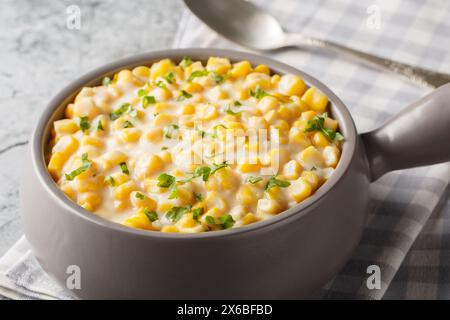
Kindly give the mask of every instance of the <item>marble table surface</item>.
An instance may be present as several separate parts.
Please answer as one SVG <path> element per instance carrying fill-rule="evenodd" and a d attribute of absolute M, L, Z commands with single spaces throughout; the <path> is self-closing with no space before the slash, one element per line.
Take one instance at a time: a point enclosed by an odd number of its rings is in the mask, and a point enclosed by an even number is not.
<path fill-rule="evenodd" d="M 122 57 L 138 53 L 171 46 L 183 8 L 181 0 L 136 0 L 130 1 L 108 0 L 73 0 L 69 1 L 27 0 L 1 0 L 0 22 L 0 108 L 2 115 L 0 119 L 0 257 L 23 233 L 19 215 L 19 184 L 22 166 L 30 133 L 39 114 L 51 97 L 69 82 L 92 69 Z M 67 28 L 67 8 L 75 4 L 80 10 L 80 29 Z"/>

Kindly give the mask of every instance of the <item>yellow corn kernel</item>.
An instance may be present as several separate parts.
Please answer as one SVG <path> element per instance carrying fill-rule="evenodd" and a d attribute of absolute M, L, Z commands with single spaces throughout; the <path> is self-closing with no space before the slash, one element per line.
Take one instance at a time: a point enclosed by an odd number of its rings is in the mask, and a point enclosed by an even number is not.
<path fill-rule="evenodd" d="M 204 69 L 201 61 L 197 61 L 195 62 L 194 62 L 185 68 L 185 74 L 187 78 L 193 72 L 198 70 L 202 70 Z"/>
<path fill-rule="evenodd" d="M 151 80 L 154 81 L 158 78 L 164 76 L 168 73 L 173 70 L 174 65 L 171 60 L 167 59 L 163 59 L 163 60 L 153 64 L 150 69 Z"/>
<path fill-rule="evenodd" d="M 304 132 L 307 124 L 307 121 L 302 120 L 299 120 L 295 121 L 292 125 L 292 127 L 294 127 L 303 132 Z"/>
<path fill-rule="evenodd" d="M 113 181 L 114 187 L 115 187 L 119 186 L 124 183 L 128 181 L 129 181 L 129 176 L 121 172 L 117 172 L 112 174 L 108 177 L 111 177 L 114 182 Z M 105 182 L 107 182 L 108 181 L 106 178 Z"/>
<path fill-rule="evenodd" d="M 290 153 L 287 149 L 283 148 L 282 149 L 274 148 L 268 152 L 268 157 L 270 160 L 270 165 L 274 166 L 282 166 L 287 162 L 289 161 L 290 157 Z"/>
<path fill-rule="evenodd" d="M 54 129 L 57 134 L 71 134 L 79 130 L 79 128 L 75 121 L 71 119 L 61 119 L 63 120 L 58 120 L 54 122 Z"/>
<path fill-rule="evenodd" d="M 319 187 L 321 182 L 319 176 L 313 171 L 303 171 L 301 175 L 302 178 L 310 184 L 313 190 L 315 190 Z"/>
<path fill-rule="evenodd" d="M 113 192 L 114 199 L 119 200 L 124 200 L 129 199 L 130 195 L 130 193 L 136 190 L 137 190 L 137 186 L 133 180 L 130 180 L 116 187 Z"/>
<path fill-rule="evenodd" d="M 178 118 L 179 124 L 180 126 L 189 127 L 193 127 L 194 125 L 194 116 L 192 115 L 182 115 Z"/>
<path fill-rule="evenodd" d="M 260 64 L 262 65 L 259 65 L 254 68 L 254 72 L 257 72 L 262 73 L 268 75 L 270 75 L 270 68 L 266 65 Z"/>
<path fill-rule="evenodd" d="M 263 73 L 257 72 L 252 72 L 247 75 L 244 82 L 244 88 L 249 89 L 254 89 L 258 86 L 259 86 L 264 90 L 270 89 L 271 87 L 271 77 L 268 75 Z"/>
<path fill-rule="evenodd" d="M 80 91 L 76 96 L 74 100 L 75 102 L 79 101 L 84 98 L 88 97 L 92 97 L 94 95 L 94 91 L 93 88 L 89 87 L 83 87 Z"/>
<path fill-rule="evenodd" d="M 103 188 L 104 184 L 104 177 L 100 175 L 98 175 L 94 177 L 90 177 L 86 179 L 75 179 L 75 185 L 78 192 L 85 192 L 98 191 Z"/>
<path fill-rule="evenodd" d="M 202 92 L 204 89 L 204 88 L 201 84 L 194 82 L 186 82 L 183 86 L 183 90 L 191 94 Z"/>
<path fill-rule="evenodd" d="M 217 117 L 219 114 L 216 106 L 212 105 L 208 105 L 204 107 L 203 112 L 203 119 L 206 120 L 211 120 Z"/>
<path fill-rule="evenodd" d="M 243 173 L 248 173 L 255 172 L 261 169 L 262 166 L 260 162 L 254 163 L 244 163 L 246 162 L 238 164 L 238 169 Z"/>
<path fill-rule="evenodd" d="M 218 208 L 214 207 L 210 209 L 203 214 L 200 220 L 202 224 L 206 225 L 211 228 L 214 229 L 218 229 L 219 226 L 214 224 L 210 224 L 207 220 L 208 215 L 209 216 L 212 217 L 215 221 L 217 224 L 218 218 L 224 213 Z"/>
<path fill-rule="evenodd" d="M 163 113 L 161 113 L 154 118 L 153 123 L 154 126 L 163 127 L 167 126 L 173 123 L 175 119 L 175 117 L 169 114 Z"/>
<path fill-rule="evenodd" d="M 98 148 L 104 147 L 103 146 L 103 140 L 99 138 L 91 136 L 83 136 L 81 141 L 81 145 L 86 146 L 92 146 Z"/>
<path fill-rule="evenodd" d="M 146 132 L 145 136 L 146 140 L 153 143 L 157 143 L 161 141 L 163 137 L 163 129 L 159 127 L 152 127 Z"/>
<path fill-rule="evenodd" d="M 60 186 L 60 188 L 68 198 L 69 198 L 73 201 L 76 201 L 77 197 L 77 192 L 70 184 L 66 183 Z"/>
<path fill-rule="evenodd" d="M 147 208 L 150 210 L 155 210 L 157 206 L 157 205 L 156 201 L 141 192 L 137 191 L 134 191 L 130 193 L 130 198 L 131 202 L 135 207 L 140 208 Z"/>
<path fill-rule="evenodd" d="M 54 152 L 56 153 L 53 153 L 50 159 L 48 166 L 48 170 L 49 172 L 55 180 L 59 179 L 62 170 L 65 162 L 67 158 L 66 157 L 63 153 L 59 152 Z"/>
<path fill-rule="evenodd" d="M 225 212 L 228 208 L 227 202 L 223 199 L 217 191 L 208 191 L 207 193 L 204 201 L 208 209 L 215 208 L 219 209 L 220 211 Z"/>
<path fill-rule="evenodd" d="M 273 85 L 277 85 L 280 81 L 281 78 L 280 75 L 276 74 L 271 77 L 271 82 Z"/>
<path fill-rule="evenodd" d="M 324 163 L 324 160 L 322 155 L 314 146 L 310 146 L 300 152 L 300 157 L 301 163 L 306 165 L 305 166 L 308 168 L 313 167 L 323 167 Z"/>
<path fill-rule="evenodd" d="M 210 90 L 209 94 L 211 98 L 211 99 L 216 100 L 222 100 L 227 98 L 228 96 L 227 92 L 220 87 L 221 86 L 216 86 Z"/>
<path fill-rule="evenodd" d="M 191 115 L 195 113 L 196 109 L 194 105 L 190 104 L 187 104 L 182 106 L 181 114 L 186 115 Z"/>
<path fill-rule="evenodd" d="M 118 151 L 114 150 L 116 151 L 111 151 L 104 154 L 103 157 L 103 166 L 105 170 L 111 169 L 113 167 L 118 165 L 123 162 L 127 161 L 127 155 L 120 151 Z"/>
<path fill-rule="evenodd" d="M 237 200 L 243 205 L 246 206 L 254 205 L 256 202 L 256 198 L 255 194 L 252 189 L 248 186 L 247 185 L 243 185 L 239 190 L 236 195 Z"/>
<path fill-rule="evenodd" d="M 335 146 L 326 146 L 323 151 L 323 158 L 324 156 L 325 164 L 326 166 L 335 168 L 339 160 L 340 156 L 340 150 Z"/>
<path fill-rule="evenodd" d="M 278 114 L 277 110 L 271 110 L 266 113 L 265 111 L 263 116 L 266 121 L 270 124 L 274 124 L 278 119 Z"/>
<path fill-rule="evenodd" d="M 308 121 L 315 117 L 317 115 L 315 111 L 309 110 L 311 111 L 306 111 L 301 113 L 300 120 L 304 121 Z"/>
<path fill-rule="evenodd" d="M 166 201 L 161 203 L 158 206 L 158 207 L 157 211 L 160 212 L 166 212 L 168 211 L 174 206 L 172 202 Z M 166 188 L 165 190 L 167 190 Z"/>
<path fill-rule="evenodd" d="M 162 159 L 165 164 L 169 164 L 172 163 L 172 154 L 168 151 L 163 151 L 158 154 L 161 159 Z"/>
<path fill-rule="evenodd" d="M 338 121 L 328 117 L 326 117 L 324 123 L 324 127 L 329 130 L 336 131 L 337 131 L 338 127 Z"/>
<path fill-rule="evenodd" d="M 252 71 L 252 67 L 249 61 L 245 60 L 234 64 L 233 65 L 232 69 L 230 71 L 230 75 L 231 77 L 236 79 L 237 78 L 244 77 Z"/>
<path fill-rule="evenodd" d="M 292 199 L 296 201 L 298 203 L 309 197 L 312 193 L 313 189 L 308 181 L 304 178 L 300 178 L 290 183 L 292 184 L 288 187 L 288 193 Z"/>
<path fill-rule="evenodd" d="M 129 207 L 129 201 L 125 200 L 121 201 L 120 200 L 116 200 L 114 201 L 113 202 L 113 206 L 116 211 L 119 212 L 123 211 Z"/>
<path fill-rule="evenodd" d="M 257 214 L 261 215 L 268 214 L 273 215 L 281 212 L 284 208 L 281 204 L 281 203 L 276 200 L 272 199 L 259 199 L 257 203 Z"/>
<path fill-rule="evenodd" d="M 289 180 L 294 180 L 298 178 L 300 176 L 302 169 L 301 165 L 295 160 L 291 160 L 285 164 L 283 168 L 283 176 L 287 178 Z"/>
<path fill-rule="evenodd" d="M 123 128 L 120 133 L 120 137 L 124 142 L 131 143 L 138 141 L 141 135 L 141 130 L 136 128 Z"/>
<path fill-rule="evenodd" d="M 89 211 L 94 211 L 99 207 L 102 202 L 102 198 L 101 193 L 97 192 L 84 192 L 86 193 L 81 193 L 78 198 L 78 204 L 84 208 Z"/>
<path fill-rule="evenodd" d="M 291 109 L 287 106 L 284 105 L 280 107 L 278 111 L 278 116 L 279 114 L 280 118 L 286 121 L 289 121 L 294 118 L 292 114 Z"/>
<path fill-rule="evenodd" d="M 132 123 L 134 122 L 130 116 L 128 115 L 124 115 L 114 121 L 112 125 L 114 130 L 120 130 L 124 128 L 128 122 Z"/>
<path fill-rule="evenodd" d="M 229 121 L 231 122 L 226 122 L 226 126 L 228 129 L 235 130 L 246 130 L 246 126 L 243 123 L 235 121 Z M 236 135 L 240 136 L 240 134 L 236 133 Z"/>
<path fill-rule="evenodd" d="M 313 143 L 316 147 L 323 148 L 329 145 L 330 143 L 327 137 L 321 132 L 316 132 L 313 134 L 312 141 Z"/>
<path fill-rule="evenodd" d="M 169 90 L 170 89 L 157 87 L 153 91 L 153 95 L 157 101 L 165 101 L 171 99 L 173 95 L 171 91 Z"/>
<path fill-rule="evenodd" d="M 240 91 L 239 89 L 237 96 L 239 100 L 244 100 L 248 99 L 249 95 L 248 90 L 245 90 L 241 89 Z"/>
<path fill-rule="evenodd" d="M 60 152 L 67 158 L 77 150 L 79 145 L 78 140 L 71 135 L 67 136 L 63 136 L 60 138 L 52 149 L 52 153 L 59 152 Z"/>
<path fill-rule="evenodd" d="M 178 225 L 182 228 L 193 228 L 199 225 L 199 222 L 194 219 L 192 213 L 186 213 L 188 214 L 184 214 L 180 220 L 178 221 Z"/>
<path fill-rule="evenodd" d="M 288 122 L 284 120 L 280 119 L 281 120 L 277 120 L 271 127 L 279 130 L 280 135 L 284 136 L 284 134 L 285 136 L 290 129 L 290 126 Z"/>
<path fill-rule="evenodd" d="M 163 102 L 158 102 L 154 104 L 153 109 L 153 113 L 162 113 L 166 111 L 170 111 L 171 110 L 173 106 L 171 104 Z"/>
<path fill-rule="evenodd" d="M 144 180 L 144 189 L 149 193 L 162 193 L 166 191 L 166 189 L 158 186 L 158 180 L 149 178 Z"/>
<path fill-rule="evenodd" d="M 66 118 L 70 118 L 70 119 L 74 117 L 74 104 L 70 104 L 68 105 L 67 105 L 65 109 L 64 114 Z"/>
<path fill-rule="evenodd" d="M 252 213 L 247 213 L 242 219 L 242 224 L 245 225 L 251 224 L 258 221 L 258 218 Z"/>
<path fill-rule="evenodd" d="M 155 227 L 148 217 L 146 216 L 145 212 L 146 212 L 145 208 L 139 208 L 136 213 L 135 215 L 134 215 L 122 222 L 122 224 L 127 226 L 129 227 L 148 230 L 153 230 L 155 231 L 160 229 L 156 227 Z"/>
<path fill-rule="evenodd" d="M 145 169 L 144 167 L 145 172 L 145 176 L 148 176 L 153 174 L 159 171 L 163 168 L 165 164 L 163 160 L 157 155 L 151 155 L 145 158 Z"/>
<path fill-rule="evenodd" d="M 134 77 L 131 71 L 129 70 L 122 70 L 117 73 L 117 84 L 133 84 L 134 82 Z"/>
<path fill-rule="evenodd" d="M 74 104 L 73 108 L 73 112 L 74 116 L 79 117 L 88 117 L 89 120 L 91 120 L 99 114 L 100 114 L 101 110 L 97 107 L 95 105 L 92 98 L 91 97 L 87 97 L 81 99 Z"/>
<path fill-rule="evenodd" d="M 229 59 L 225 58 L 215 57 L 210 57 L 208 60 L 206 68 L 209 71 L 215 72 L 219 74 L 224 74 L 230 70 L 231 66 Z"/>
<path fill-rule="evenodd" d="M 251 129 L 257 129 L 255 130 L 262 129 L 267 129 L 269 125 L 267 121 L 262 117 L 253 116 L 248 119 L 248 128 Z"/>
<path fill-rule="evenodd" d="M 306 85 L 303 80 L 299 77 L 295 75 L 289 74 L 287 74 L 282 76 L 278 85 L 281 92 L 285 94 L 290 96 L 295 95 L 300 96 L 304 93 L 306 89 Z"/>
<path fill-rule="evenodd" d="M 173 225 L 165 225 L 167 226 L 163 226 L 161 230 L 163 232 L 176 233 L 180 232 L 179 231 L 178 227 L 177 227 Z"/>
<path fill-rule="evenodd" d="M 280 105 L 279 101 L 275 97 L 269 96 L 265 96 L 259 101 L 257 106 L 259 110 L 261 110 L 264 114 L 272 110 L 276 110 L 278 109 Z"/>
<path fill-rule="evenodd" d="M 303 130 L 299 130 L 298 128 L 293 126 L 290 131 L 289 134 L 289 144 L 296 144 L 301 146 L 301 147 L 305 148 L 311 145 L 311 142 L 309 137 Z"/>
<path fill-rule="evenodd" d="M 328 100 L 327 96 L 326 96 L 315 88 L 311 87 L 303 94 L 302 99 L 310 108 L 317 112 L 321 113 L 325 112 L 326 109 L 328 104 Z"/>
<path fill-rule="evenodd" d="M 144 78 L 148 78 L 150 74 L 150 69 L 148 67 L 144 66 L 137 66 L 139 67 L 135 67 L 132 71 L 132 74 L 138 77 Z"/>

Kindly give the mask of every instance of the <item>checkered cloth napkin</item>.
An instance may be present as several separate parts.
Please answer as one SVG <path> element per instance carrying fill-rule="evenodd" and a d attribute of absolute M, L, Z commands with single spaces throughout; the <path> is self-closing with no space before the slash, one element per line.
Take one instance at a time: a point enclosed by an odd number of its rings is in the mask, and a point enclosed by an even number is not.
<path fill-rule="evenodd" d="M 389 173 L 371 185 L 371 201 L 367 225 L 360 244 L 353 256 L 340 272 L 320 293 L 321 298 L 379 299 L 426 298 L 450 298 L 450 203 L 447 189 L 450 179 L 450 163 Z M 275 15 L 287 30 L 337 42 L 343 45 L 411 64 L 446 72 L 450 64 L 450 18 L 450 3 L 438 0 L 345 1 L 333 0 L 312 1 L 280 0 L 261 0 L 256 2 Z M 396 76 L 369 68 L 351 59 L 326 51 L 291 49 L 271 55 L 276 59 L 297 67 L 321 80 L 340 96 L 350 110 L 360 132 L 373 129 L 414 101 L 428 93 L 429 89 L 418 87 Z M 59 287 L 42 271 L 32 255 L 25 239 L 21 239 L 0 261 L 0 294 L 11 298 L 66 299 L 70 297 L 69 293 Z M 220 47 L 244 50 L 219 37 L 200 22 L 186 9 L 174 42 L 174 47 Z M 381 269 L 381 289 L 368 289 L 366 283 L 368 275 L 367 267 L 371 265 L 378 265 Z M 379 25 L 374 21 L 379 16 Z"/>

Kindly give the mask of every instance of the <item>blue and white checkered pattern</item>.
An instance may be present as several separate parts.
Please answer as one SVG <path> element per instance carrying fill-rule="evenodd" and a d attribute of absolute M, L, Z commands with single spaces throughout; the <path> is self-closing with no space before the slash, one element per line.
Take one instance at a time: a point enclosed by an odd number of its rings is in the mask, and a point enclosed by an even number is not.
<path fill-rule="evenodd" d="M 382 299 L 423 298 L 427 299 L 450 298 L 450 204 L 447 187 L 450 180 L 450 163 L 430 167 L 398 171 L 386 175 L 371 185 L 371 204 L 368 222 L 360 244 L 352 258 L 336 277 L 319 293 L 322 298 L 345 298 Z M 361 1 L 339 0 L 304 1 L 288 0 L 262 0 L 256 2 L 278 18 L 287 30 L 337 42 L 341 44 L 404 62 L 450 73 L 450 3 L 439 0 L 366 0 Z M 277 59 L 297 67 L 316 77 L 329 86 L 348 106 L 361 133 L 380 125 L 388 118 L 427 93 L 429 89 L 417 87 L 395 76 L 369 68 L 345 57 L 330 52 L 291 49 L 272 55 Z M 70 297 L 67 292 L 55 285 L 41 269 L 31 254 L 26 240 L 22 238 L 0 261 L 0 294 L 12 298 L 51 299 L 62 299 Z M 186 10 L 175 38 L 174 47 L 220 47 L 244 50 L 222 39 L 200 22 Z M 369 290 L 366 285 L 367 267 L 374 264 L 381 267 L 382 289 Z M 380 29 L 370 29 L 366 21 L 374 8 L 380 12 Z"/>

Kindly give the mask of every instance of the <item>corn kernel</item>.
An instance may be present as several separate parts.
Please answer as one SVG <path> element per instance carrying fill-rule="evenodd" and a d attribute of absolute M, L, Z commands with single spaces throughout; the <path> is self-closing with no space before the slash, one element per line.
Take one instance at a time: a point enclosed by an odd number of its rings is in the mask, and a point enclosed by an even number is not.
<path fill-rule="evenodd" d="M 98 148 L 104 147 L 103 146 L 103 140 L 99 138 L 91 136 L 83 136 L 81 143 L 84 146 L 92 146 Z"/>
<path fill-rule="evenodd" d="M 313 191 L 311 185 L 303 178 L 299 178 L 298 180 L 291 182 L 291 184 L 288 188 L 288 192 L 291 198 L 297 202 L 298 203 L 309 197 L 312 193 Z"/>
<path fill-rule="evenodd" d="M 230 71 L 230 76 L 233 78 L 239 78 L 244 77 L 252 71 L 252 67 L 249 61 L 245 60 L 234 64 L 232 69 Z"/>
<path fill-rule="evenodd" d="M 216 106 L 212 105 L 207 105 L 203 110 L 203 119 L 206 120 L 211 120 L 217 117 L 219 114 Z"/>
<path fill-rule="evenodd" d="M 61 153 L 67 158 L 72 154 L 78 149 L 79 144 L 77 139 L 70 135 L 71 136 L 62 136 L 55 145 L 52 149 L 52 153 L 59 152 Z"/>
<path fill-rule="evenodd" d="M 155 81 L 157 78 L 165 76 L 168 73 L 173 70 L 174 65 L 171 60 L 167 59 L 163 59 L 163 60 L 153 64 L 150 69 L 150 73 L 152 81 Z"/>
<path fill-rule="evenodd" d="M 73 112 L 74 116 L 79 117 L 88 117 L 89 120 L 91 120 L 99 114 L 100 114 L 101 110 L 97 107 L 95 105 L 92 98 L 90 97 L 86 97 L 76 102 L 73 107 Z"/>
<path fill-rule="evenodd" d="M 130 198 L 131 202 L 135 207 L 140 208 L 147 208 L 150 210 L 155 210 L 157 206 L 157 205 L 156 201 L 144 194 L 138 191 L 134 191 L 130 193 Z"/>
<path fill-rule="evenodd" d="M 279 101 L 275 98 L 271 96 L 265 96 L 259 101 L 257 106 L 259 110 L 261 110 L 264 114 L 272 110 L 276 110 L 278 109 L 280 105 Z"/>
<path fill-rule="evenodd" d="M 243 184 L 237 193 L 236 197 L 237 199 L 242 205 L 247 206 L 254 205 L 256 202 L 256 197 L 253 191 L 249 186 Z"/>
<path fill-rule="evenodd" d="M 109 169 L 120 164 L 121 163 L 126 161 L 128 156 L 124 153 L 120 151 L 111 151 L 104 154 L 103 157 L 103 166 L 105 170 Z"/>
<path fill-rule="evenodd" d="M 136 128 L 124 128 L 120 133 L 120 137 L 124 142 L 129 143 L 133 143 L 139 140 L 139 139 L 141 135 L 141 130 L 140 130 Z"/>
<path fill-rule="evenodd" d="M 266 65 L 261 64 L 261 65 L 256 66 L 254 70 L 254 72 L 258 72 L 261 73 L 268 75 L 270 75 L 270 70 L 268 66 Z"/>
<path fill-rule="evenodd" d="M 154 126 L 163 127 L 167 126 L 173 123 L 175 118 L 172 115 L 164 113 L 161 113 L 154 118 L 153 123 Z"/>
<path fill-rule="evenodd" d="M 84 192 L 86 193 L 82 193 L 79 195 L 78 204 L 87 210 L 92 212 L 98 208 L 102 202 L 102 198 L 101 193 L 97 192 Z"/>
<path fill-rule="evenodd" d="M 245 225 L 251 224 L 258 221 L 258 218 L 252 213 L 247 213 L 242 219 L 242 224 Z"/>
<path fill-rule="evenodd" d="M 304 148 L 305 148 L 311 145 L 311 143 L 310 139 L 307 134 L 302 131 L 304 130 L 300 130 L 296 127 L 292 127 L 289 134 L 289 143 L 292 144 L 297 144 Z"/>
<path fill-rule="evenodd" d="M 64 154 L 60 152 L 56 152 L 54 153 L 53 153 L 50 159 L 48 166 L 48 170 L 49 172 L 55 180 L 59 179 L 61 172 L 62 169 L 66 160 L 66 156 L 64 156 Z"/>
<path fill-rule="evenodd" d="M 283 168 L 283 174 L 286 178 L 290 180 L 294 180 L 298 178 L 300 176 L 302 169 L 301 165 L 295 160 L 291 160 L 285 164 Z"/>
<path fill-rule="evenodd" d="M 190 115 L 195 113 L 196 109 L 194 105 L 190 104 L 187 104 L 182 107 L 182 109 L 181 114 L 186 115 Z"/>
<path fill-rule="evenodd" d="M 178 227 L 177 227 L 173 225 L 166 225 L 168 226 L 163 226 L 161 230 L 163 232 L 176 233 L 180 232 L 179 231 Z"/>
<path fill-rule="evenodd" d="M 231 65 L 229 59 L 225 58 L 214 57 L 210 57 L 208 60 L 206 68 L 209 71 L 215 72 L 219 74 L 225 74 L 231 67 Z"/>
<path fill-rule="evenodd" d="M 149 128 L 145 135 L 146 140 L 153 143 L 157 143 L 161 141 L 162 141 L 163 135 L 163 129 L 159 127 L 151 127 L 153 128 Z"/>
<path fill-rule="evenodd" d="M 124 200 L 129 199 L 130 195 L 131 192 L 137 190 L 137 187 L 134 181 L 130 180 L 116 187 L 113 192 L 114 199 L 119 200 Z"/>
<path fill-rule="evenodd" d="M 323 158 L 324 156 L 325 164 L 326 166 L 335 168 L 339 160 L 340 156 L 340 150 L 335 146 L 326 146 L 323 151 Z"/>
<path fill-rule="evenodd" d="M 303 94 L 302 99 L 303 101 L 315 111 L 321 113 L 325 112 L 326 109 L 328 104 L 328 100 L 327 96 L 326 96 L 315 88 L 311 87 Z"/>
<path fill-rule="evenodd" d="M 304 93 L 306 89 L 306 85 L 302 79 L 296 75 L 286 74 L 281 77 L 279 84 L 279 88 L 281 92 L 285 94 L 290 96 L 295 95 L 300 96 Z"/>
<path fill-rule="evenodd" d="M 313 143 L 316 147 L 323 148 L 329 145 L 330 143 L 327 137 L 321 132 L 316 132 L 313 134 L 312 141 Z"/>
<path fill-rule="evenodd" d="M 316 190 L 320 185 L 320 181 L 321 183 L 319 176 L 313 171 L 303 171 L 301 175 L 302 178 L 310 184 L 313 190 Z"/>
<path fill-rule="evenodd" d="M 300 160 L 302 164 L 306 164 L 303 166 L 309 168 L 312 167 L 323 167 L 324 163 L 324 160 L 322 154 L 313 146 L 309 146 L 300 153 Z"/>
<path fill-rule="evenodd" d="M 260 216 L 261 213 L 262 215 L 266 214 L 273 215 L 279 213 L 284 209 L 282 205 L 276 200 L 270 199 L 259 199 L 257 203 L 257 212 Z"/>
<path fill-rule="evenodd" d="M 138 77 L 144 78 L 148 78 L 150 74 L 150 69 L 148 67 L 144 66 L 138 66 L 132 70 L 133 75 L 137 76 Z"/>
<path fill-rule="evenodd" d="M 54 122 L 54 129 L 57 134 L 71 134 L 79 130 L 79 128 L 75 121 L 71 119 L 61 119 L 63 120 L 58 120 Z"/>
<path fill-rule="evenodd" d="M 69 184 L 67 183 L 60 186 L 61 189 L 67 197 L 69 197 L 72 201 L 76 201 L 77 197 L 77 191 Z"/>
<path fill-rule="evenodd" d="M 183 86 L 183 90 L 184 90 L 190 94 L 198 93 L 203 91 L 204 89 L 202 85 L 198 83 L 194 82 L 186 82 Z"/>

